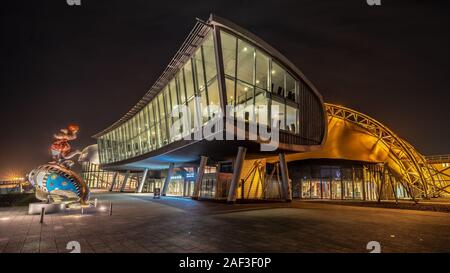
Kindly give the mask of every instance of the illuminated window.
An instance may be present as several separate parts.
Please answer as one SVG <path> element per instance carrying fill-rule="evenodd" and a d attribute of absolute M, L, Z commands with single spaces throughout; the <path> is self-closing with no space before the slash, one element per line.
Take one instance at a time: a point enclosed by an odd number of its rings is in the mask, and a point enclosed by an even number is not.
<path fill-rule="evenodd" d="M 288 73 L 286 73 L 286 90 L 285 94 L 286 98 L 292 101 L 296 101 L 297 100 L 296 97 L 296 80 Z"/>
<path fill-rule="evenodd" d="M 226 78 L 225 82 L 226 86 L 227 100 L 227 104 L 230 105 L 234 105 L 235 91 L 235 85 L 234 80 L 227 78 Z"/>
<path fill-rule="evenodd" d="M 236 46 L 237 38 L 225 32 L 221 31 L 221 44 L 223 57 L 224 69 L 225 74 L 231 76 L 231 77 L 235 77 L 236 55 Z"/>
<path fill-rule="evenodd" d="M 184 74 L 182 70 L 177 76 L 178 88 L 177 90 L 178 96 L 179 101 L 180 105 L 183 104 L 185 104 L 186 100 L 185 86 L 184 81 Z"/>
<path fill-rule="evenodd" d="M 208 88 L 208 93 L 209 105 L 213 105 L 220 106 L 220 102 L 218 85 L 217 80 L 215 77 L 209 84 L 207 90 Z"/>
<path fill-rule="evenodd" d="M 260 124 L 267 125 L 268 119 L 269 107 L 268 109 L 269 103 L 269 99 L 267 96 L 267 92 L 261 89 L 257 88 L 255 90 L 255 117 L 256 121 Z"/>
<path fill-rule="evenodd" d="M 194 91 L 193 74 L 191 60 L 189 60 L 184 66 L 184 73 L 186 89 L 187 96 L 187 100 L 188 100 L 194 96 Z"/>
<path fill-rule="evenodd" d="M 271 77 L 272 86 L 271 87 L 271 91 L 281 97 L 284 97 L 284 91 L 285 93 L 284 84 L 284 78 L 285 72 L 276 62 L 272 62 Z"/>
<path fill-rule="evenodd" d="M 256 68 L 255 85 L 265 90 L 267 90 L 269 77 L 268 78 L 269 68 L 269 58 L 265 55 L 259 51 L 257 49 L 256 54 Z"/>
<path fill-rule="evenodd" d="M 293 133 L 298 133 L 298 117 L 297 119 L 298 112 L 297 108 L 289 105 L 286 105 L 286 130 L 287 130 Z"/>
<path fill-rule="evenodd" d="M 284 130 L 285 128 L 285 106 L 284 104 L 274 100 L 272 100 L 271 107 L 271 112 L 270 116 L 272 120 L 272 125 L 279 125 L 275 127 L 277 127 L 280 129 Z M 278 108 L 278 113 L 275 112 L 276 108 Z"/>
<path fill-rule="evenodd" d="M 242 81 L 249 84 L 254 84 L 253 79 L 255 59 L 255 48 L 246 43 L 239 39 L 238 42 L 238 51 L 237 74 L 237 78 Z"/>
<path fill-rule="evenodd" d="M 203 54 L 204 58 L 205 74 L 207 83 L 208 83 L 217 75 L 216 62 L 215 50 L 214 47 L 213 38 L 212 34 L 209 34 L 209 35 L 205 40 L 202 45 Z"/>
<path fill-rule="evenodd" d="M 246 106 L 253 105 L 253 100 L 254 94 L 253 89 L 254 89 L 252 85 L 246 84 L 240 81 L 237 81 L 236 96 L 236 104 L 238 105 L 242 105 Z"/>

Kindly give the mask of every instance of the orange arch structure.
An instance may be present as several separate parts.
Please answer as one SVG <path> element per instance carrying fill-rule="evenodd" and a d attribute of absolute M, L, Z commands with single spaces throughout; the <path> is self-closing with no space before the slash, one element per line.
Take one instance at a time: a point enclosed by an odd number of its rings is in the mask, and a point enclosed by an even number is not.
<path fill-rule="evenodd" d="M 416 195 L 420 194 L 425 198 L 439 195 L 443 192 L 449 193 L 448 189 L 450 185 L 446 185 L 439 173 L 432 165 L 428 163 L 424 156 L 415 149 L 411 144 L 399 137 L 392 131 L 384 125 L 376 120 L 366 115 L 351 109 L 345 107 L 327 103 L 326 106 L 328 118 L 330 124 L 331 119 L 340 119 L 354 124 L 365 129 L 367 133 L 375 137 L 387 147 L 389 158 L 386 160 L 387 166 L 391 170 L 412 188 L 415 189 Z"/>
<path fill-rule="evenodd" d="M 288 161 L 300 160 L 311 158 L 324 158 L 353 160 L 371 163 L 375 163 L 383 166 L 386 173 L 386 179 L 394 179 L 406 189 L 413 200 L 420 198 L 429 199 L 427 198 L 441 196 L 450 193 L 450 186 L 449 182 L 442 178 L 441 174 L 433 165 L 428 163 L 424 156 L 419 152 L 410 144 L 380 122 L 369 116 L 349 108 L 337 105 L 325 103 L 328 120 L 328 134 L 326 142 L 321 150 L 312 152 L 293 154 L 287 156 Z"/>

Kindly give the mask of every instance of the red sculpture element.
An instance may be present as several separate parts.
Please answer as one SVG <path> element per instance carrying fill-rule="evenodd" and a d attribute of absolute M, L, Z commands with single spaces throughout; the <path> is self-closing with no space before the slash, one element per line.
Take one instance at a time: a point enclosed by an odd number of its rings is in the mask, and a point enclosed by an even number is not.
<path fill-rule="evenodd" d="M 61 129 L 60 132 L 54 135 L 54 140 L 51 146 L 51 153 L 54 160 L 59 163 L 63 160 L 69 159 L 79 153 L 78 151 L 71 154 L 71 147 L 69 141 L 75 140 L 77 137 L 77 133 L 80 128 L 76 125 L 71 124 L 65 129 Z"/>

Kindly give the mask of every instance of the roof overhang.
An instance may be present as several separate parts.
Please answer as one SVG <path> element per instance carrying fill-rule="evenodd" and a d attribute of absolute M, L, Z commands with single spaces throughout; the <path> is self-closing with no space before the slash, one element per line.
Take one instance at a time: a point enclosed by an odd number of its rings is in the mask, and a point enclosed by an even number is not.
<path fill-rule="evenodd" d="M 327 128 L 328 124 L 326 120 L 326 108 L 322 97 L 317 89 L 296 66 L 277 50 L 256 35 L 229 21 L 216 15 L 211 14 L 207 22 L 198 19 L 192 30 L 189 34 L 180 48 L 172 59 L 169 64 L 155 83 L 139 102 L 134 106 L 121 118 L 110 126 L 93 136 L 95 139 L 109 132 L 118 127 L 130 119 L 148 104 L 167 84 L 179 71 L 187 60 L 192 56 L 205 37 L 212 28 L 218 26 L 236 34 L 239 36 L 248 40 L 265 51 L 307 84 L 319 100 L 322 106 L 325 127 L 321 145 L 323 145 L 327 137 Z"/>

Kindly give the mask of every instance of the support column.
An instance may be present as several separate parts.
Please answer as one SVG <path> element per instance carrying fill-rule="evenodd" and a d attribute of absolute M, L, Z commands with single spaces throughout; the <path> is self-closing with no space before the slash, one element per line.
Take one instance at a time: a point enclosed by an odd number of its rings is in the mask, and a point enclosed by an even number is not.
<path fill-rule="evenodd" d="M 291 202 L 292 200 L 292 194 L 291 187 L 289 181 L 289 177 L 287 165 L 284 152 L 279 154 L 280 164 L 280 168 L 282 181 L 283 197 L 287 202 Z"/>
<path fill-rule="evenodd" d="M 242 169 L 244 162 L 247 148 L 240 146 L 238 149 L 238 151 L 234 167 L 232 179 L 230 185 L 230 187 L 227 200 L 228 203 L 235 203 L 236 201 L 236 193 L 241 175 Z"/>
<path fill-rule="evenodd" d="M 113 178 L 110 186 L 109 191 L 113 191 L 113 189 L 115 185 L 117 180 L 118 172 L 115 172 L 113 176 Z"/>
<path fill-rule="evenodd" d="M 398 203 L 398 199 L 395 186 L 392 179 L 391 175 L 388 172 L 388 176 L 392 189 L 393 193 L 396 203 L 397 205 Z"/>
<path fill-rule="evenodd" d="M 143 173 L 141 181 L 140 181 L 136 192 L 138 193 L 142 193 L 142 190 L 144 185 L 147 178 L 148 173 L 148 169 L 145 169 Z"/>
<path fill-rule="evenodd" d="M 383 168 L 380 175 L 379 191 L 378 194 L 378 203 L 380 203 L 382 198 L 384 183 L 385 185 L 385 169 L 383 165 L 382 169 Z"/>
<path fill-rule="evenodd" d="M 197 199 L 200 197 L 200 193 L 201 185 L 207 162 L 208 157 L 204 156 L 201 156 L 200 165 L 197 171 L 196 178 L 195 177 L 194 191 L 192 197 L 192 199 Z"/>
<path fill-rule="evenodd" d="M 363 165 L 362 170 L 362 195 L 363 201 L 366 201 L 366 177 L 365 172 L 366 174 L 366 169 Z"/>
<path fill-rule="evenodd" d="M 120 192 L 124 192 L 126 184 L 128 181 L 130 175 L 130 171 L 128 170 L 125 174 L 124 180 L 121 186 Z"/>
<path fill-rule="evenodd" d="M 167 176 L 166 176 L 161 194 L 162 196 L 166 196 L 166 191 L 167 193 L 168 188 L 173 172 L 174 167 L 174 163 L 169 163 L 169 167 Z"/>
<path fill-rule="evenodd" d="M 227 98 L 226 89 L 225 78 L 223 77 L 224 73 L 224 69 L 223 58 L 222 54 L 220 54 L 222 51 L 221 42 L 221 38 L 219 29 L 215 26 L 214 27 L 214 40 L 215 52 L 215 59 L 217 64 L 217 75 L 219 91 L 220 97 L 219 95 L 221 108 L 224 114 L 225 112 L 227 102 Z"/>

